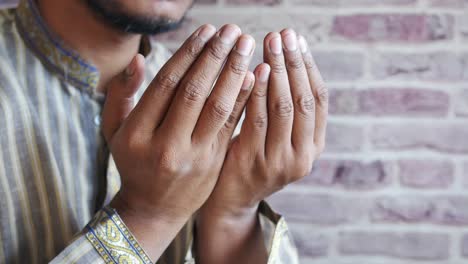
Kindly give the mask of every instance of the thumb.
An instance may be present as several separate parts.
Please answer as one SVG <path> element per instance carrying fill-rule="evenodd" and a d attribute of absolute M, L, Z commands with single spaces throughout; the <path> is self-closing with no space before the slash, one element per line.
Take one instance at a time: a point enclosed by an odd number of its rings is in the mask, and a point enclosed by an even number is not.
<path fill-rule="evenodd" d="M 109 143 L 115 133 L 120 127 L 122 123 L 130 113 L 134 107 L 134 96 L 144 80 L 144 58 L 141 54 L 137 54 L 133 59 L 124 72 L 118 75 L 111 80 L 107 90 L 106 98 L 102 114 L 102 128 L 105 139 Z"/>

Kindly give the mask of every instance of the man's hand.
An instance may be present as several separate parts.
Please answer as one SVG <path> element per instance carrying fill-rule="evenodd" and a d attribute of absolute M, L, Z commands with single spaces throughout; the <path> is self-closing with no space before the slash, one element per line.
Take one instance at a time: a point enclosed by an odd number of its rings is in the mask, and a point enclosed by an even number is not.
<path fill-rule="evenodd" d="M 201 263 L 219 263 L 223 259 L 236 259 L 232 263 L 266 263 L 266 253 L 257 246 L 261 245 L 258 229 L 257 209 L 260 201 L 292 182 L 297 181 L 310 173 L 314 161 L 324 149 L 326 124 L 328 108 L 328 93 L 303 36 L 298 38 L 295 32 L 288 29 L 281 32 L 267 34 L 264 45 L 264 59 L 266 63 L 259 65 L 255 71 L 256 79 L 254 89 L 247 105 L 246 116 L 239 136 L 234 139 L 229 150 L 218 182 L 211 196 L 202 208 L 197 224 L 200 235 L 197 240 L 198 246 L 206 249 L 218 245 L 218 254 L 199 249 Z M 222 246 L 222 236 L 230 237 L 231 247 Z M 223 232 L 216 240 L 215 227 Z M 248 243 L 257 240 L 256 244 Z"/>
<path fill-rule="evenodd" d="M 216 183 L 234 130 L 253 87 L 254 75 L 247 70 L 251 59 L 254 47 L 253 37 L 242 35 L 238 26 L 226 25 L 215 36 L 216 30 L 213 26 L 205 25 L 191 36 L 159 72 L 133 111 L 133 96 L 143 80 L 143 59 L 141 55 L 137 56 L 126 71 L 126 76 L 117 78 L 111 82 L 103 114 L 103 131 L 123 182 L 121 189 L 112 203 L 126 224 L 154 260 L 158 259 L 167 246 L 194 212 L 200 208 L 212 191 Z"/>

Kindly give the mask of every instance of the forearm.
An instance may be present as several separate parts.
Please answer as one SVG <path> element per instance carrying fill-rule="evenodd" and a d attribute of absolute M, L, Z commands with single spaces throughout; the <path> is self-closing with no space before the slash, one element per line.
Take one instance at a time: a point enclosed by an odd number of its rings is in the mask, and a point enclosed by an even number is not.
<path fill-rule="evenodd" d="M 201 264 L 224 263 L 267 263 L 268 256 L 257 211 L 253 211 L 243 215 L 238 215 L 234 217 L 229 217 L 206 213 L 206 214 L 201 213 L 197 221 L 197 230 L 195 243 L 197 262 Z"/>

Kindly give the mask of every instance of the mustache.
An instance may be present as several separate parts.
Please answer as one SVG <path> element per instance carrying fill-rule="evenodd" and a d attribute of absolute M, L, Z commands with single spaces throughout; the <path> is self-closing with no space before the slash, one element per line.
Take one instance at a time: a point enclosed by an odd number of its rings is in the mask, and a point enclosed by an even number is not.
<path fill-rule="evenodd" d="M 141 15 L 136 15 L 125 12 L 123 7 L 115 0 L 85 0 L 88 6 L 102 21 L 116 29 L 128 33 L 151 35 L 155 35 L 175 30 L 181 27 L 181 26 L 186 20 L 187 15 L 186 14 L 179 20 L 172 20 L 168 18 L 158 17 L 152 17 Z"/>

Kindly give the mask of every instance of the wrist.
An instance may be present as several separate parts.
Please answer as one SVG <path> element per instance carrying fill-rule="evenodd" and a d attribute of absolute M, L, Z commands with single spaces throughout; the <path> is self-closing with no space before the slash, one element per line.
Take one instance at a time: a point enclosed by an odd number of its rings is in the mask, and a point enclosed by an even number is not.
<path fill-rule="evenodd" d="M 133 199 L 127 196 L 121 191 L 119 191 L 109 205 L 116 210 L 119 215 L 123 218 L 129 219 L 130 222 L 135 220 L 141 223 L 144 223 L 150 226 L 154 223 L 158 225 L 164 224 L 177 226 L 186 223 L 190 217 L 190 215 L 185 216 L 173 214 L 174 213 L 164 212 L 164 211 L 137 199 Z"/>
<path fill-rule="evenodd" d="M 141 207 L 130 204 L 117 193 L 110 205 L 117 213 L 123 222 L 141 246 L 146 252 L 152 261 L 157 260 L 182 228 L 188 219 L 182 218 L 174 218 L 161 214 L 156 214 L 153 212 L 145 212 Z"/>
<path fill-rule="evenodd" d="M 234 212 L 230 210 L 215 210 L 205 207 L 200 211 L 196 220 L 196 230 L 195 243 L 197 262 L 204 263 L 204 262 L 213 263 L 266 263 L 266 250 L 264 246 L 260 222 L 258 215 L 258 205 L 257 207 L 241 208 L 237 208 Z M 218 249 L 215 251 L 206 250 L 214 248 Z"/>
<path fill-rule="evenodd" d="M 239 207 L 231 208 L 211 206 L 203 206 L 199 212 L 197 219 L 197 227 L 201 228 L 206 227 L 208 228 L 216 226 L 229 227 L 250 226 L 255 223 L 258 217 L 258 204 L 250 207 Z"/>

